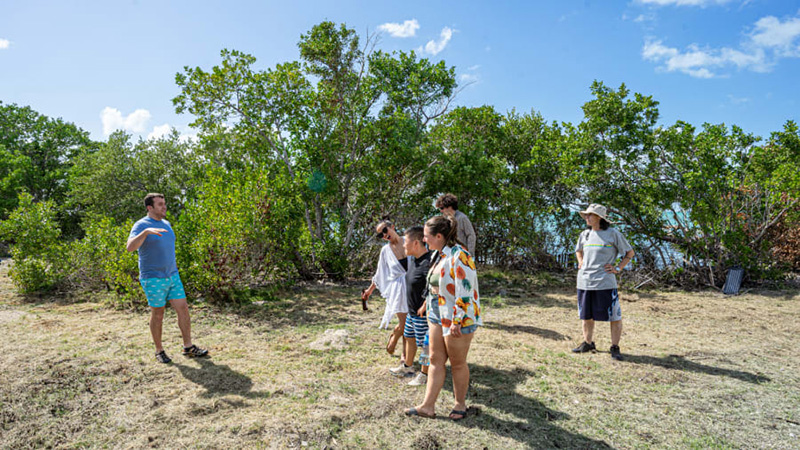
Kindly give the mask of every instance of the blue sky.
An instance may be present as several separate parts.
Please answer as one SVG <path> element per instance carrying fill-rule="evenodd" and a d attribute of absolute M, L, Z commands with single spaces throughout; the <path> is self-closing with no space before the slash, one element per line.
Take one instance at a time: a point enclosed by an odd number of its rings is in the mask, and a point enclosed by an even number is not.
<path fill-rule="evenodd" d="M 521 1 L 293 1 L 72 1 L 0 0 L 0 101 L 30 106 L 46 116 L 61 117 L 90 132 L 93 139 L 102 140 L 116 127 L 145 137 L 159 135 L 172 126 L 189 135 L 191 116 L 175 114 L 170 100 L 179 92 L 173 76 L 188 65 L 207 69 L 218 63 L 221 48 L 235 49 L 255 55 L 261 69 L 299 58 L 297 45 L 300 35 L 325 19 L 345 24 L 362 34 L 379 31 L 381 50 L 417 50 L 429 58 L 455 67 L 464 86 L 455 103 L 465 106 L 493 105 L 499 112 L 538 110 L 547 120 L 580 122 L 582 104 L 591 99 L 588 87 L 595 78 L 615 87 L 624 82 L 632 91 L 654 96 L 660 102 L 661 124 L 669 125 L 680 119 L 699 126 L 704 122 L 734 124 L 763 137 L 779 129 L 789 119 L 797 121 L 800 102 L 800 3 L 796 1 L 743 0 Z"/>

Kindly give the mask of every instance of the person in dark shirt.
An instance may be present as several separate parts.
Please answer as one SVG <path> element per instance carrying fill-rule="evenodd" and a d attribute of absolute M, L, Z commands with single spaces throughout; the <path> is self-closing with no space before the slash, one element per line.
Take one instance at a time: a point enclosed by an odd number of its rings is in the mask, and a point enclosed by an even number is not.
<path fill-rule="evenodd" d="M 428 327 L 426 313 L 427 274 L 430 267 L 433 252 L 428 250 L 423 241 L 424 235 L 424 229 L 421 225 L 406 229 L 404 245 L 406 253 L 409 257 L 407 271 L 405 276 L 408 313 L 404 330 L 404 350 L 405 360 L 397 367 L 389 370 L 392 374 L 400 377 L 413 376 L 415 372 L 413 363 L 418 347 L 421 347 L 420 360 L 421 372 L 408 383 L 413 386 L 427 385 L 427 370 L 429 365 L 426 338 Z"/>

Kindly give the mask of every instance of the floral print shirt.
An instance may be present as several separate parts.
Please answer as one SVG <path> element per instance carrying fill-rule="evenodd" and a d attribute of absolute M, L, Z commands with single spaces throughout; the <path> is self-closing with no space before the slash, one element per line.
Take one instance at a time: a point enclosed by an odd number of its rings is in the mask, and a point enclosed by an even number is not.
<path fill-rule="evenodd" d="M 438 303 L 444 337 L 449 335 L 451 323 L 459 324 L 463 327 L 474 325 L 482 326 L 480 300 L 476 268 L 474 261 L 468 252 L 459 245 L 451 247 L 445 247 L 437 257 L 437 261 L 431 265 L 439 267 L 443 257 L 444 261 L 441 265 L 439 284 Z"/>

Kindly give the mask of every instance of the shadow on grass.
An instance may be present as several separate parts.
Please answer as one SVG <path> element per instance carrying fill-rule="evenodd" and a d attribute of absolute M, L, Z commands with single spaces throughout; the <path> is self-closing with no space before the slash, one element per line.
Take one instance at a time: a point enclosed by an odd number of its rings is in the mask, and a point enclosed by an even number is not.
<path fill-rule="evenodd" d="M 625 361 L 637 364 L 648 364 L 668 369 L 675 369 L 720 376 L 725 376 L 756 384 L 764 383 L 772 380 L 767 377 L 743 371 L 725 369 L 693 362 L 679 355 L 670 355 L 666 357 L 659 358 L 646 355 L 637 355 L 625 354 Z"/>
<path fill-rule="evenodd" d="M 530 448 L 611 448 L 605 442 L 568 431 L 558 426 L 555 422 L 570 418 L 567 414 L 549 408 L 537 400 L 520 394 L 516 391 L 518 385 L 523 384 L 536 374 L 520 367 L 512 370 L 503 370 L 481 365 L 470 364 L 471 381 L 467 403 L 477 403 L 491 409 L 514 417 L 508 418 L 500 418 L 475 406 L 470 407 L 467 418 L 456 423 L 468 428 L 476 427 L 492 433 L 512 439 Z M 445 383 L 445 390 L 453 389 L 449 376 Z"/>
<path fill-rule="evenodd" d="M 205 388 L 206 390 L 201 396 L 207 398 L 232 394 L 250 398 L 257 398 L 268 397 L 272 394 L 268 392 L 256 392 L 252 391 L 253 382 L 250 378 L 242 374 L 231 369 L 228 365 L 220 364 L 216 364 L 209 358 L 196 358 L 195 360 L 200 364 L 200 368 L 184 365 L 177 362 L 173 361 L 173 365 L 178 368 L 183 376 L 188 380 Z"/>
<path fill-rule="evenodd" d="M 798 289 L 792 286 L 788 286 L 784 289 L 778 290 L 752 290 L 748 289 L 743 291 L 740 295 L 746 293 L 784 300 L 788 301 L 793 300 L 800 298 L 800 295 L 798 295 Z M 737 298 L 735 297 L 739 297 L 735 295 L 730 297 Z"/>
<path fill-rule="evenodd" d="M 484 325 L 485 328 L 506 332 L 513 334 L 532 334 L 540 336 L 544 338 L 560 341 L 566 341 L 571 339 L 567 336 L 555 331 L 526 325 L 510 325 L 494 322 L 490 322 Z"/>

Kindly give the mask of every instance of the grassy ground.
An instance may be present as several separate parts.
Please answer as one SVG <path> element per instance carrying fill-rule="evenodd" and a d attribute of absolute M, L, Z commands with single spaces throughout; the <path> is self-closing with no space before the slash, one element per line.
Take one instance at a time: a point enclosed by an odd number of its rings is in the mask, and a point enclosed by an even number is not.
<path fill-rule="evenodd" d="M 622 293 L 625 332 L 621 343 L 626 362 L 611 361 L 607 326 L 596 329 L 597 354 L 574 355 L 568 350 L 581 339 L 572 290 L 506 280 L 500 275 L 482 278 L 485 326 L 478 331 L 469 357 L 472 379 L 468 400 L 471 416 L 457 423 L 445 419 L 453 401 L 449 379 L 437 405 L 439 420 L 403 417 L 401 410 L 422 400 L 423 389 L 410 387 L 386 373 L 397 361 L 382 350 L 388 333 L 377 329 L 382 310 L 376 297 L 369 312 L 361 313 L 357 287 L 313 286 L 281 294 L 280 299 L 238 309 L 192 308 L 195 342 L 210 347 L 212 358 L 188 361 L 179 355 L 180 340 L 174 314 L 167 312 L 164 343 L 176 362 L 164 366 L 154 361 L 145 313 L 117 312 L 92 303 L 25 302 L 11 294 L 4 267 L 0 267 L 0 330 L 4 340 L 0 356 L 0 445 L 4 448 L 84 447 L 237 448 L 456 448 L 800 448 L 800 354 L 798 350 L 800 294 L 759 292 L 731 298 L 712 293 Z M 316 351 L 308 347 L 329 329 L 346 329 L 351 338 L 345 350 Z"/>

